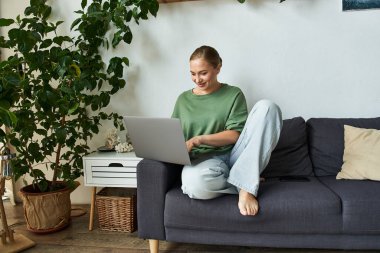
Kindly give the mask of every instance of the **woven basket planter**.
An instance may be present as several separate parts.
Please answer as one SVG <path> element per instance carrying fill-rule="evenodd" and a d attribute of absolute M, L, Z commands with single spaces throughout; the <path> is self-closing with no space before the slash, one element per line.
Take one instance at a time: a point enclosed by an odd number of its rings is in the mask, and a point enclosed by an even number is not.
<path fill-rule="evenodd" d="M 67 187 L 57 191 L 40 193 L 33 192 L 33 186 L 29 185 L 22 188 L 19 193 L 23 201 L 24 215 L 28 230 L 37 233 L 47 233 L 59 231 L 67 227 L 70 223 L 71 219 L 71 205 L 70 194 L 75 188 L 79 186 L 79 182 L 76 182 L 76 187 L 73 189 Z"/>

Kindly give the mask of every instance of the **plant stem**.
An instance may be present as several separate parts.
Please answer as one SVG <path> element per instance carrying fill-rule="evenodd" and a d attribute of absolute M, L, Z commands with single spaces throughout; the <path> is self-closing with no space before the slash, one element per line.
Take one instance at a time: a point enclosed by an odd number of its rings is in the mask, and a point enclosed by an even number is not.
<path fill-rule="evenodd" d="M 55 166 L 54 168 L 52 182 L 51 187 L 52 191 L 55 187 L 56 181 L 57 181 L 59 166 L 60 168 L 60 157 L 62 145 L 63 144 L 59 143 L 57 149 L 56 157 L 55 162 Z M 60 123 L 63 128 L 64 126 L 66 121 L 65 119 L 65 115 L 63 115 Z"/>

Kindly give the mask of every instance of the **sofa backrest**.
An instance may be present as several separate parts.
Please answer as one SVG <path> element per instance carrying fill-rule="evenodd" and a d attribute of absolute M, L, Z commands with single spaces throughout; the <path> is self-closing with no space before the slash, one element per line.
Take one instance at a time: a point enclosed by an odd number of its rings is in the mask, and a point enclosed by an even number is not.
<path fill-rule="evenodd" d="M 309 148 L 309 152 L 315 175 L 318 176 L 335 176 L 341 169 L 343 163 L 344 143 L 344 125 L 348 125 L 361 128 L 376 129 L 380 129 L 380 117 L 376 118 L 358 118 L 354 119 L 350 118 L 312 118 L 307 121 L 307 128 Z"/>
<path fill-rule="evenodd" d="M 262 174 L 263 177 L 297 176 L 309 176 L 313 175 L 312 166 L 308 153 L 307 136 L 305 120 L 301 117 L 295 117 L 297 118 L 288 119 L 283 121 L 283 127 L 281 132 L 279 141 L 276 147 L 273 151 L 268 165 Z"/>

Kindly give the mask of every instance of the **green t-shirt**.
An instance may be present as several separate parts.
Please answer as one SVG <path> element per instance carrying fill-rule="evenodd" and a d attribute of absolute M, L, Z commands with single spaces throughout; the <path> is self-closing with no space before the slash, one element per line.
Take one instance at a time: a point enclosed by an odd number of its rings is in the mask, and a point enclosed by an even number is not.
<path fill-rule="evenodd" d="M 202 95 L 196 95 L 190 90 L 183 92 L 178 98 L 176 102 L 172 117 L 180 119 L 186 141 L 195 136 L 207 134 L 212 134 L 224 131 L 225 130 L 235 130 L 241 132 L 246 121 L 248 113 L 245 97 L 241 90 L 237 87 L 231 86 L 223 83 L 222 86 L 216 91 L 210 94 Z M 233 145 L 231 145 L 220 147 L 214 147 L 206 145 L 201 145 L 201 146 L 193 148 L 190 155 L 196 157 L 202 154 L 211 153 L 215 153 L 219 154 L 224 153 L 232 149 Z"/>

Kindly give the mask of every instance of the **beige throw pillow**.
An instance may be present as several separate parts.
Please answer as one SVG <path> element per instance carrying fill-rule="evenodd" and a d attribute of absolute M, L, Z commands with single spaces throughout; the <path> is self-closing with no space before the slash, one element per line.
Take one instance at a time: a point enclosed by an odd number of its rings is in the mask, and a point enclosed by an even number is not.
<path fill-rule="evenodd" d="M 352 126 L 344 125 L 344 150 L 342 170 L 337 175 L 336 179 L 350 179 L 363 180 L 367 179 L 380 181 L 380 130 L 372 129 L 357 128 Z"/>

